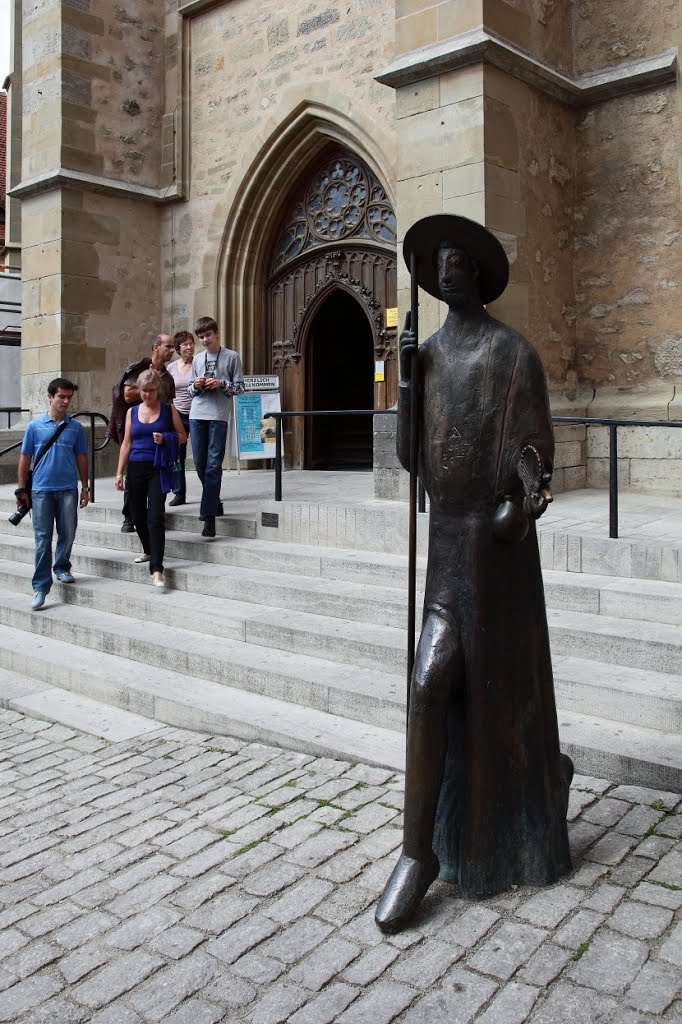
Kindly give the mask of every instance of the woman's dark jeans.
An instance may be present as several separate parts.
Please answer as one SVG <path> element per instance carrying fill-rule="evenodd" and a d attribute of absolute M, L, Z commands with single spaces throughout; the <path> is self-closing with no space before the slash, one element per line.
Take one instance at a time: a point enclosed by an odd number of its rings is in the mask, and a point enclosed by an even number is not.
<path fill-rule="evenodd" d="M 132 518 L 144 552 L 150 556 L 149 567 L 150 573 L 163 572 L 163 562 L 165 547 L 165 502 L 166 496 L 161 489 L 160 472 L 150 460 L 140 462 L 129 462 L 127 468 Z"/>

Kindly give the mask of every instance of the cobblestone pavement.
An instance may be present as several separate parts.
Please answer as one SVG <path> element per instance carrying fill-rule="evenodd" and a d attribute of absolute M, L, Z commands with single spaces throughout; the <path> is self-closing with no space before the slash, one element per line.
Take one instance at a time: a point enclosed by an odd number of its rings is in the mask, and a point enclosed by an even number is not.
<path fill-rule="evenodd" d="M 384 938 L 373 924 L 374 906 L 399 846 L 403 779 L 392 772 L 167 728 L 116 745 L 8 711 L 0 714 L 0 1021 L 103 1024 L 248 1022 L 252 1024 L 387 1024 L 392 1021 L 408 1024 L 521 1024 L 640 1024 L 682 1020 L 682 821 L 680 797 L 582 777 L 574 783 L 570 813 L 575 870 L 566 880 L 546 890 L 526 889 L 479 903 L 462 902 L 446 885 L 435 885 L 414 928 L 398 937 Z"/>

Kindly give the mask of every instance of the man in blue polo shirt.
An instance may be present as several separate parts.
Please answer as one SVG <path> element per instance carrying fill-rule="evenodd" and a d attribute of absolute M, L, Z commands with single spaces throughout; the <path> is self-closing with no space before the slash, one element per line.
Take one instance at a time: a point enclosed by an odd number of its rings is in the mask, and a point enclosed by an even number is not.
<path fill-rule="evenodd" d="M 65 425 L 34 470 L 31 494 L 32 516 L 35 540 L 35 569 L 32 582 L 34 594 L 31 606 L 34 610 L 41 609 L 52 586 L 52 545 L 53 529 L 56 524 L 57 536 L 53 574 L 61 583 L 73 583 L 70 556 L 76 532 L 78 506 L 85 507 L 89 500 L 87 444 L 83 428 L 79 422 L 66 414 L 78 386 L 63 378 L 55 378 L 48 386 L 48 413 L 32 420 L 25 430 L 18 467 L 17 499 L 19 504 L 26 504 L 28 500 L 25 489 L 31 463 L 66 421 Z M 78 478 L 81 482 L 80 503 L 78 499 Z"/>

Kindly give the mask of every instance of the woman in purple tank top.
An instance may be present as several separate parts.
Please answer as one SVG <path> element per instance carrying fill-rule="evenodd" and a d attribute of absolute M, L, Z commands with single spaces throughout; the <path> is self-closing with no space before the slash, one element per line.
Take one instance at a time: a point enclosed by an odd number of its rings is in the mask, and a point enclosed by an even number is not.
<path fill-rule="evenodd" d="M 115 485 L 118 490 L 124 490 L 123 473 L 127 465 L 132 516 L 136 531 L 143 547 L 143 553 L 134 559 L 136 563 L 148 562 L 154 585 L 161 588 L 165 587 L 163 560 L 165 547 L 165 494 L 162 489 L 159 468 L 154 465 L 156 446 L 164 444 L 164 434 L 176 433 L 180 444 L 186 443 L 186 434 L 177 410 L 169 404 L 162 404 L 159 399 L 160 377 L 156 371 L 150 369 L 143 372 L 138 379 L 141 401 L 140 405 L 132 406 L 126 414 L 125 433 L 121 446 Z"/>

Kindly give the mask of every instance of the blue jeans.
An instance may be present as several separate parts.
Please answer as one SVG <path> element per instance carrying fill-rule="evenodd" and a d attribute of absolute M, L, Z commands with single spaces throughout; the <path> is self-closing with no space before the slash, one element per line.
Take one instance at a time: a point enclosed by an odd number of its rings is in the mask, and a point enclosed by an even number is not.
<path fill-rule="evenodd" d="M 57 536 L 54 565 L 54 571 L 70 571 L 71 567 L 70 556 L 75 537 L 77 525 L 78 495 L 77 489 L 66 491 L 54 492 L 40 491 L 32 493 L 32 518 L 35 541 L 35 569 L 32 582 L 34 592 L 49 593 L 52 586 L 52 546 L 53 528 L 56 524 Z"/>
<path fill-rule="evenodd" d="M 190 419 L 190 435 L 194 462 L 197 473 L 202 484 L 202 495 L 199 515 L 214 517 L 218 511 L 222 478 L 222 464 L 225 452 L 227 433 L 227 423 L 223 421 Z"/>

